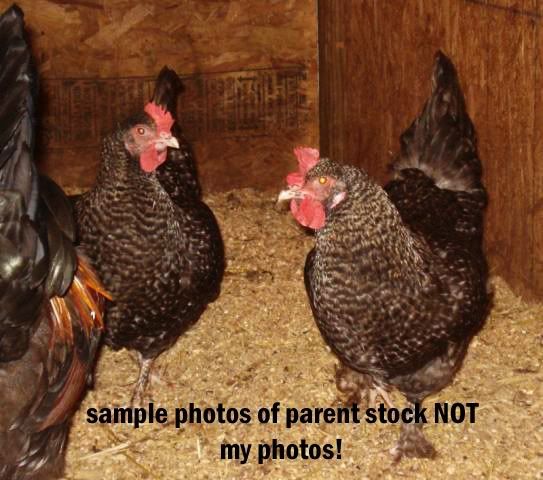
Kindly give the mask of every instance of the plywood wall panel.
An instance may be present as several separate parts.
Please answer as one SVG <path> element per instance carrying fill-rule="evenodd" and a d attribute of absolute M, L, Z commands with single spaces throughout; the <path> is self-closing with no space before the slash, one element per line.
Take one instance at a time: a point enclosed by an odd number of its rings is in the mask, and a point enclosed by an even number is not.
<path fill-rule="evenodd" d="M 341 0 L 328 0 L 326 9 L 318 15 L 319 29 L 319 63 L 324 68 L 319 68 L 319 82 L 326 87 L 320 89 L 320 106 L 319 113 L 321 122 L 324 126 L 320 131 L 320 138 L 321 154 L 338 159 L 344 159 L 343 148 L 346 143 L 345 137 L 348 131 L 347 119 L 344 111 L 345 107 L 345 99 L 349 97 L 344 79 L 347 63 L 346 54 L 346 44 L 344 20 L 345 16 L 344 7 L 348 4 Z"/>
<path fill-rule="evenodd" d="M 539 87 L 535 81 L 536 41 L 535 24 L 530 17 L 497 9 L 489 9 L 483 13 L 488 16 L 491 26 L 487 51 L 487 81 L 488 102 L 487 119 L 484 130 L 480 132 L 480 153 L 485 162 L 485 177 L 491 201 L 487 217 L 488 249 L 497 271 L 507 276 L 523 291 L 529 291 L 533 285 L 533 261 L 536 254 L 532 230 L 533 220 L 532 211 L 534 198 L 533 181 L 534 168 L 535 94 Z"/>
<path fill-rule="evenodd" d="M 317 37 L 316 0 L 261 1 L 257 0 L 147 0 L 135 2 L 130 0 L 19 0 L 19 5 L 24 9 L 43 87 L 42 97 L 40 149 L 42 167 L 64 185 L 88 187 L 93 183 L 99 159 L 100 138 L 129 113 L 141 107 L 147 99 L 152 80 L 164 64 L 168 64 L 185 78 L 190 101 L 182 98 L 180 106 L 193 106 L 189 111 L 180 110 L 181 123 L 193 143 L 205 189 L 225 189 L 234 187 L 277 188 L 293 164 L 291 150 L 297 144 L 318 144 L 317 81 Z M 0 9 L 8 8 L 12 0 L 0 0 Z"/>
<path fill-rule="evenodd" d="M 534 94 L 535 98 L 533 119 L 534 123 L 534 134 L 532 139 L 533 145 L 533 161 L 534 171 L 531 179 L 533 184 L 534 195 L 534 199 L 532 203 L 531 222 L 532 233 L 534 241 L 533 254 L 526 249 L 526 255 L 532 256 L 533 260 L 533 286 L 538 298 L 543 298 L 543 180 L 543 88 L 540 87 L 535 90 Z M 541 47 L 543 44 L 543 30 L 538 22 L 536 30 L 536 43 L 539 47 L 536 51 L 534 81 L 537 86 L 541 86 L 543 82 L 543 67 Z M 542 7 L 541 2 L 537 2 L 540 10 Z M 540 17 L 540 22 L 543 17 Z"/>

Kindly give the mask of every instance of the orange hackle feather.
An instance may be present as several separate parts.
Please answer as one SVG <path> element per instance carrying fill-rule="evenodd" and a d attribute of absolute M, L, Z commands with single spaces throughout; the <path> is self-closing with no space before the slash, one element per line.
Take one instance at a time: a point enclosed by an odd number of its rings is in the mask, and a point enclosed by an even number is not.
<path fill-rule="evenodd" d="M 73 347 L 74 341 L 74 325 L 78 324 L 88 338 L 91 338 L 93 330 L 102 330 L 104 326 L 103 318 L 105 307 L 106 299 L 111 300 L 111 296 L 107 292 L 90 266 L 89 261 L 79 252 L 77 253 L 78 265 L 71 285 L 67 293 L 62 297 L 54 296 L 49 301 L 49 318 L 52 324 L 51 349 L 57 341 Z M 74 349 L 71 354 L 71 360 L 67 374 L 62 386 L 48 414 L 39 427 L 40 432 L 65 420 L 83 394 L 87 380 L 89 366 Z"/>
<path fill-rule="evenodd" d="M 49 304 L 51 312 L 50 318 L 53 322 L 53 329 L 54 334 L 51 339 L 52 344 L 56 336 L 58 337 L 63 341 L 72 344 L 73 342 L 73 333 L 71 315 L 64 298 L 55 296 L 49 300 Z"/>
<path fill-rule="evenodd" d="M 56 296 L 51 298 L 49 302 L 50 312 L 50 318 L 53 324 L 53 333 L 52 341 L 58 340 L 73 344 L 73 323 L 78 322 L 88 337 L 94 328 L 102 330 L 104 326 L 103 318 L 106 299 L 111 300 L 111 296 L 107 292 L 90 266 L 88 260 L 78 251 L 78 266 L 72 284 L 65 296 L 61 297 Z M 74 318 L 74 314 L 78 315 L 79 318 Z"/>

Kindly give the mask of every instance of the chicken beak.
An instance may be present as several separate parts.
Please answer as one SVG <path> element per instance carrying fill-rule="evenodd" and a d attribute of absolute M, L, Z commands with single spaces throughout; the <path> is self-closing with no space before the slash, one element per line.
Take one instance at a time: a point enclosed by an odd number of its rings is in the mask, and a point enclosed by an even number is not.
<path fill-rule="evenodd" d="M 279 205 L 284 202 L 289 201 L 293 199 L 299 198 L 303 198 L 304 194 L 301 187 L 296 185 L 294 185 L 289 188 L 280 192 L 276 204 Z"/>
<path fill-rule="evenodd" d="M 178 141 L 177 138 L 167 133 L 163 132 L 160 134 L 160 138 L 156 144 L 163 145 L 166 147 L 174 148 L 178 149 L 180 146 Z"/>
<path fill-rule="evenodd" d="M 180 146 L 178 141 L 176 137 L 172 136 L 170 136 L 170 138 L 165 142 L 168 147 L 173 148 L 179 149 Z"/>

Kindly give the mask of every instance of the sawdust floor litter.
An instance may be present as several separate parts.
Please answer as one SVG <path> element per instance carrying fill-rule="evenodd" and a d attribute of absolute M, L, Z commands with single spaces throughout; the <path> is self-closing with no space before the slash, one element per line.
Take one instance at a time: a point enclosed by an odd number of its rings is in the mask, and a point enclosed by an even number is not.
<path fill-rule="evenodd" d="M 502 279 L 494 278 L 496 293 L 493 311 L 482 333 L 473 341 L 466 361 L 454 384 L 426 402 L 479 402 L 475 423 L 445 424 L 428 423 L 424 431 L 439 453 L 436 461 L 404 460 L 393 466 L 388 451 L 398 438 L 399 425 L 367 424 L 305 424 L 286 429 L 283 423 L 263 425 L 255 420 L 249 424 L 187 424 L 183 426 L 148 424 L 136 429 L 128 425 L 91 425 L 86 422 L 86 408 L 126 406 L 138 371 L 136 364 L 127 351 L 116 352 L 104 347 L 97 369 L 94 389 L 88 393 L 74 420 L 67 452 L 66 479 L 335 479 L 459 479 L 470 478 L 501 479 L 543 479 L 543 306 L 525 303 L 513 295 Z M 323 343 L 310 312 L 303 283 L 303 265 L 313 240 L 294 224 L 289 214 L 274 209 L 274 194 L 243 190 L 209 196 L 208 201 L 220 221 L 226 246 L 228 265 L 219 299 L 207 309 L 201 320 L 158 360 L 155 367 L 161 379 L 153 384 L 154 406 L 167 408 L 171 420 L 175 407 L 187 407 L 191 402 L 200 407 L 249 407 L 252 413 L 279 400 L 282 407 L 324 407 L 340 405 L 334 379 L 336 360 Z M 236 461 L 219 459 L 221 443 L 259 444 L 271 442 L 274 438 L 286 445 L 305 439 L 308 443 L 336 445 L 336 438 L 342 438 L 341 459 L 266 461 L 259 466 L 254 450 L 245 466 Z M 400 396 L 394 397 L 397 404 L 404 405 Z"/>

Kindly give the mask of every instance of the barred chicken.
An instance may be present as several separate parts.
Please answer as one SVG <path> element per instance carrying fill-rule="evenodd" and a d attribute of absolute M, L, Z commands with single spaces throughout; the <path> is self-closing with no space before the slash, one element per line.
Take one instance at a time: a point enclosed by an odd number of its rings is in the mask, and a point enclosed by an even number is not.
<path fill-rule="evenodd" d="M 66 196 L 52 180 L 39 176 L 33 162 L 36 79 L 29 47 L 25 37 L 23 12 L 14 5 L 0 16 L 0 89 L 2 96 L 0 103 L 0 478 L 13 480 L 56 478 L 62 474 L 65 447 L 70 421 L 91 378 L 102 327 L 102 316 L 107 295 L 81 251 L 76 250 L 73 244 L 75 229 L 72 210 Z"/>
<path fill-rule="evenodd" d="M 461 365 L 471 340 L 483 325 L 490 302 L 487 267 L 483 251 L 483 217 L 487 196 L 481 178 L 481 165 L 477 152 L 474 128 L 467 112 L 454 65 L 439 51 L 435 59 L 431 95 L 420 115 L 401 136 L 401 151 L 393 165 L 394 179 L 382 189 L 361 169 L 320 158 L 317 150 L 298 148 L 299 171 L 288 176 L 289 189 L 282 192 L 279 198 L 290 200 L 292 213 L 300 224 L 315 230 L 315 246 L 308 255 L 305 266 L 305 284 L 314 318 L 325 340 L 342 363 L 336 377 L 338 388 L 358 400 L 365 396 L 372 402 L 378 394 L 389 404 L 388 394 L 393 387 L 403 393 L 411 404 L 419 404 L 429 395 L 439 391 L 451 382 Z M 403 423 L 398 444 L 390 451 L 396 461 L 404 456 L 433 457 L 436 450 L 424 436 L 421 423 Z"/>
<path fill-rule="evenodd" d="M 191 151 L 181 137 L 173 116 L 180 87 L 178 76 L 173 71 L 165 67 L 158 77 L 153 97 L 142 112 L 126 121 L 118 130 L 104 139 L 102 153 L 102 161 L 95 187 L 80 198 L 76 206 L 79 240 L 89 255 L 107 289 L 114 297 L 107 310 L 106 343 L 116 349 L 125 348 L 137 351 L 140 362 L 140 373 L 131 398 L 131 403 L 142 403 L 154 359 L 173 345 L 184 331 L 198 319 L 208 304 L 218 296 L 224 267 L 223 243 L 215 216 L 202 200 Z"/>

